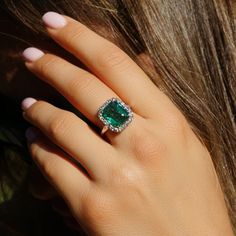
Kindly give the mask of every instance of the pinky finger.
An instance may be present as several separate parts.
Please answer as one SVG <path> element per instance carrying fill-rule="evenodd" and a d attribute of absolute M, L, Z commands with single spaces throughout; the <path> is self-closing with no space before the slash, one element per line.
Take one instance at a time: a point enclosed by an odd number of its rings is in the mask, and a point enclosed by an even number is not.
<path fill-rule="evenodd" d="M 26 136 L 28 140 L 28 144 L 31 155 L 36 164 L 39 168 L 42 173 L 45 177 L 64 199 L 70 208 L 76 211 L 79 210 L 79 203 L 82 202 L 82 198 L 89 192 L 90 184 L 90 180 L 84 170 L 77 165 L 61 150 L 41 133 L 38 129 L 34 128 L 29 128 L 26 132 Z"/>

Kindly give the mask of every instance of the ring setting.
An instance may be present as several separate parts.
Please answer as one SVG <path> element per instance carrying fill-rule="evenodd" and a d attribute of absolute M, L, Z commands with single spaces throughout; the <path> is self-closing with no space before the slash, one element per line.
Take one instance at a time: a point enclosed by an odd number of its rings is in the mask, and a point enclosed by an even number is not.
<path fill-rule="evenodd" d="M 104 126 L 102 130 L 101 134 L 104 134 L 108 129 L 112 131 L 117 133 L 122 131 L 123 130 L 130 124 L 133 119 L 133 113 L 130 107 L 120 100 L 121 99 L 116 98 L 112 98 L 108 100 L 98 109 L 98 118 L 103 122 Z"/>

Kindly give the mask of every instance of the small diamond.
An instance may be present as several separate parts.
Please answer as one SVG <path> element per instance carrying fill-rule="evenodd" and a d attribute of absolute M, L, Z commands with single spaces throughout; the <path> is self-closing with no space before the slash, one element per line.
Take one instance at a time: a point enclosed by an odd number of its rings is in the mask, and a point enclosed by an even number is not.
<path fill-rule="evenodd" d="M 106 125 L 108 126 L 108 128 L 114 132 L 119 132 L 123 130 L 132 120 L 133 116 L 132 112 L 129 106 L 128 106 L 118 99 L 116 98 L 112 98 L 105 102 L 104 105 L 99 108 L 98 115 L 99 119 Z"/>

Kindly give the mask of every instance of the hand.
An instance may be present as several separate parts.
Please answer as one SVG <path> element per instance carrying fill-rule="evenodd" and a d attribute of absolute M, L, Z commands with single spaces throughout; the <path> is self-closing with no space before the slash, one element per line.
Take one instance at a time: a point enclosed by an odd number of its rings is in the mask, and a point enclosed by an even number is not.
<path fill-rule="evenodd" d="M 71 210 L 75 218 L 90 235 L 133 235 L 153 235 L 190 236 L 201 235 L 213 236 L 233 235 L 222 192 L 209 152 L 192 131 L 186 119 L 165 94 L 160 91 L 140 68 L 119 48 L 75 20 L 55 13 L 47 13 L 43 18 L 49 34 L 54 40 L 84 63 L 92 72 L 86 71 L 55 55 L 47 54 L 33 48 L 27 49 L 24 53 L 27 68 L 40 78 L 54 87 L 93 123 L 100 128 L 103 126 L 96 114 L 99 107 L 107 100 L 113 97 L 119 98 L 131 107 L 134 113 L 134 120 L 120 133 L 106 132 L 104 138 L 98 134 L 85 122 L 71 112 L 60 109 L 46 102 L 27 98 L 22 104 L 25 118 L 41 131 L 31 129 L 26 132 L 32 157 L 42 172 L 63 198 Z"/>

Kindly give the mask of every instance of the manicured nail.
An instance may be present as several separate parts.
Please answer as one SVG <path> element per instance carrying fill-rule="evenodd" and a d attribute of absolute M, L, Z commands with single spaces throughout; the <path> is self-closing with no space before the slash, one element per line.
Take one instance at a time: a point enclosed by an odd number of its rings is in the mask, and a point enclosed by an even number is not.
<path fill-rule="evenodd" d="M 67 23 L 66 19 L 60 14 L 59 14 L 55 12 L 48 12 L 43 15 L 42 19 L 46 26 L 54 29 L 58 29 L 64 27 Z"/>
<path fill-rule="evenodd" d="M 29 98 L 31 97 L 27 98 L 26 98 L 22 101 L 21 106 L 22 110 L 25 111 L 36 102 L 37 102 L 37 100 L 33 98 Z"/>
<path fill-rule="evenodd" d="M 44 52 L 38 49 L 33 47 L 28 47 L 30 48 L 25 49 L 22 54 L 23 58 L 27 61 L 29 62 L 33 62 L 37 60 L 43 56 L 44 54 Z"/>
<path fill-rule="evenodd" d="M 32 127 L 31 127 L 27 129 L 25 133 L 25 135 L 28 141 L 31 142 L 35 141 L 39 134 L 39 132 L 36 128 Z"/>

